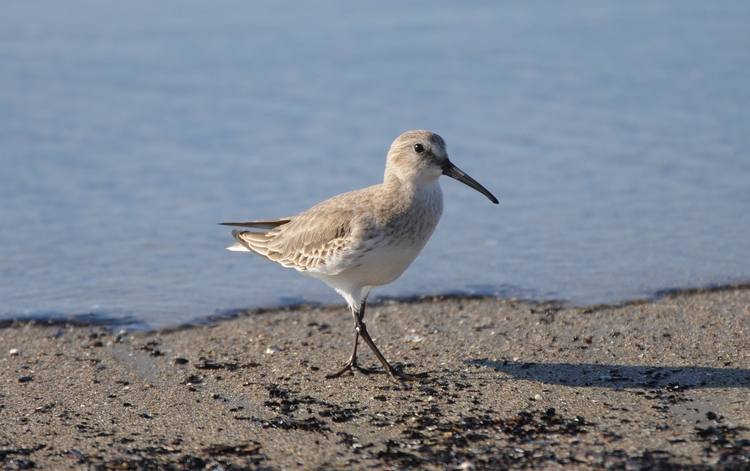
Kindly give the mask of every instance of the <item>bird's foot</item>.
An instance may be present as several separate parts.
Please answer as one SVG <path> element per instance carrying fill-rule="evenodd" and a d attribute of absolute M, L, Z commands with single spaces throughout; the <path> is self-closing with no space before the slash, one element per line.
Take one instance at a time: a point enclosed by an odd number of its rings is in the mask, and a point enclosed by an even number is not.
<path fill-rule="evenodd" d="M 427 373 L 420 373 L 412 375 L 403 372 L 388 364 L 388 370 L 372 369 L 364 368 L 358 365 L 356 361 L 350 361 L 339 371 L 333 374 L 325 375 L 326 379 L 333 379 L 342 376 L 344 373 L 349 372 L 353 373 L 358 372 L 369 378 L 369 375 L 376 374 L 387 374 L 397 381 L 417 381 L 420 379 L 427 377 Z"/>
<path fill-rule="evenodd" d="M 427 373 L 419 373 L 411 375 L 404 373 L 401 371 L 388 364 L 389 367 L 388 371 L 383 371 L 388 373 L 392 378 L 396 380 L 407 381 L 417 381 L 427 377 Z"/>
<path fill-rule="evenodd" d="M 341 370 L 337 372 L 332 374 L 326 375 L 326 379 L 332 379 L 337 378 L 341 376 L 347 372 L 355 373 L 355 371 L 359 372 L 368 377 L 371 374 L 379 374 L 386 373 L 386 371 L 369 369 L 359 366 L 356 360 L 350 360 Z"/>

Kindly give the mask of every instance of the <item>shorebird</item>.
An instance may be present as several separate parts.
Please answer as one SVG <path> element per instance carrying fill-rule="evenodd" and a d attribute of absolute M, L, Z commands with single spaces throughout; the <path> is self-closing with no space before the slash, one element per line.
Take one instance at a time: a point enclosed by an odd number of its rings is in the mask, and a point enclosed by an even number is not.
<path fill-rule="evenodd" d="M 487 189 L 449 161 L 444 140 L 437 134 L 422 130 L 405 132 L 393 142 L 387 155 L 384 183 L 335 196 L 295 216 L 269 220 L 220 223 L 224 225 L 256 229 L 251 231 L 236 229 L 231 232 L 237 242 L 227 250 L 251 252 L 324 282 L 345 298 L 354 320 L 355 336 L 353 351 L 344 368 L 326 378 L 334 378 L 354 369 L 365 374 L 386 372 L 395 379 L 412 380 L 416 378 L 393 367 L 378 349 L 368 333 L 364 319 L 367 298 L 372 288 L 392 283 L 407 269 L 423 248 L 435 229 L 443 210 L 443 194 L 437 179 L 443 174 L 476 189 L 497 205 L 498 201 Z M 357 361 L 357 346 L 360 337 L 370 348 L 386 371 L 362 368 Z"/>

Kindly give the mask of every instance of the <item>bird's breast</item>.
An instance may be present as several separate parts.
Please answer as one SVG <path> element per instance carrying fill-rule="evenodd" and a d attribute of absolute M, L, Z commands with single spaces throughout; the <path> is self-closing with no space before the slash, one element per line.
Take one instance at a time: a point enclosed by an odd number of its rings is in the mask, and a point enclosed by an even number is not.
<path fill-rule="evenodd" d="M 421 251 L 433 233 L 442 213 L 442 193 L 439 186 L 435 184 L 416 193 L 406 195 L 407 203 L 386 217 L 376 218 L 374 223 L 366 230 L 354 244 L 357 248 L 349 254 L 346 268 L 341 271 L 340 275 L 350 280 L 356 280 L 356 284 L 363 286 L 378 286 L 388 284 L 397 279 L 411 264 Z M 391 208 L 398 207 L 391 204 Z"/>

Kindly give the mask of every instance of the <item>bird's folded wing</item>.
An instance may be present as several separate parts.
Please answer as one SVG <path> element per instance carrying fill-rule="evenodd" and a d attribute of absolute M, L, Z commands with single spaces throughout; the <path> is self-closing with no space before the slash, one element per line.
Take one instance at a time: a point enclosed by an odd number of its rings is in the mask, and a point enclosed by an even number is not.
<path fill-rule="evenodd" d="M 335 256 L 347 243 L 351 232 L 351 218 L 346 216 L 341 218 L 317 217 L 293 218 L 291 222 L 268 232 L 267 248 L 266 257 L 283 265 L 304 271 L 317 269 L 331 261 Z"/>
<path fill-rule="evenodd" d="M 289 222 L 292 218 L 279 218 L 281 219 L 269 220 L 263 220 L 247 222 L 226 222 L 218 223 L 221 225 L 236 227 L 244 227 L 260 229 L 268 230 L 272 229 Z"/>
<path fill-rule="evenodd" d="M 230 250 L 248 250 L 287 267 L 291 267 L 303 272 L 308 271 L 324 272 L 333 275 L 351 268 L 366 251 L 362 247 L 375 244 L 382 235 L 377 231 L 370 232 L 375 222 L 372 212 L 357 211 L 358 204 L 362 201 L 358 191 L 338 195 L 321 203 L 296 216 L 272 220 L 265 220 L 242 223 L 222 223 L 228 225 L 264 230 L 265 232 L 234 230 L 233 235 L 238 242 Z"/>

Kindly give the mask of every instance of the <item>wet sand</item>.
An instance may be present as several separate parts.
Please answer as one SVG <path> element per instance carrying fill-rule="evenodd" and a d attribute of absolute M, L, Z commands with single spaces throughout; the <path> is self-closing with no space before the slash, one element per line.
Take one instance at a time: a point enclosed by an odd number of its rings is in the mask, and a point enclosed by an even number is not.
<path fill-rule="evenodd" d="M 578 308 L 508 300 L 447 298 L 372 305 L 366 320 L 371 335 L 389 360 L 402 363 L 406 372 L 427 372 L 427 379 L 403 385 L 383 375 L 348 375 L 332 380 L 324 379 L 348 358 L 353 338 L 351 319 L 343 307 L 252 312 L 212 325 L 143 333 L 113 332 L 101 327 L 19 322 L 0 331 L 0 468 L 91 469 L 498 469 L 502 468 L 631 469 L 746 469 L 750 468 L 750 289 L 743 287 L 671 294 L 655 302 L 632 303 L 617 307 Z M 364 348 L 360 350 L 363 365 L 376 366 L 376 359 Z"/>

